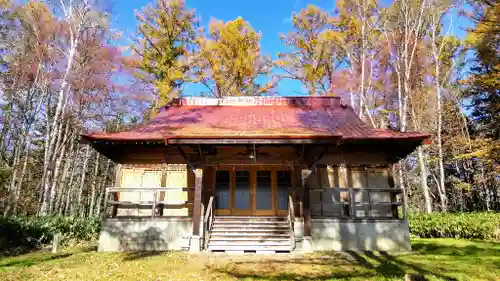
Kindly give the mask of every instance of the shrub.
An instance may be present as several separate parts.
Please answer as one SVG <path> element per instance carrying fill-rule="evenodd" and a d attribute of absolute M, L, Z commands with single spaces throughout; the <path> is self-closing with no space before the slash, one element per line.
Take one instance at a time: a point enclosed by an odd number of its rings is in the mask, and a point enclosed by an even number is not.
<path fill-rule="evenodd" d="M 100 230 L 100 218 L 62 217 L 12 217 L 10 218 L 0 219 L 0 249 L 8 250 L 15 248 L 21 248 L 25 250 L 30 250 L 51 242 L 54 235 L 57 233 L 62 233 L 63 242 L 74 241 L 89 241 L 97 238 Z"/>
<path fill-rule="evenodd" d="M 426 214 L 420 213 L 410 214 L 408 218 L 411 236 L 426 238 L 453 238 L 476 239 L 487 239 L 500 240 L 500 213 L 488 212 L 462 213 L 438 213 Z"/>
<path fill-rule="evenodd" d="M 98 238 L 101 226 L 100 218 L 60 217 L 12 217 L 10 218 L 0 219 L 0 250 L 21 249 L 22 251 L 34 249 L 47 244 L 51 242 L 53 237 L 57 233 L 61 233 L 63 238 L 63 244 L 70 242 L 78 242 L 91 241 Z M 476 239 L 485 239 L 500 240 L 500 213 L 486 212 L 480 212 L 476 213 L 434 213 L 430 214 L 416 213 L 412 213 L 408 215 L 409 226 L 411 235 L 416 237 L 429 238 L 453 238 Z"/>

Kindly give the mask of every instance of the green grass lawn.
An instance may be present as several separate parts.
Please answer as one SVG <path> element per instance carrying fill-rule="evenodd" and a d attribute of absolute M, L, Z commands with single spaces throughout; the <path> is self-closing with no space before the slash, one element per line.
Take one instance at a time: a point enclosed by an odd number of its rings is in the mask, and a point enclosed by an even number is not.
<path fill-rule="evenodd" d="M 0 280 L 188 280 L 192 281 L 197 280 L 402 280 L 405 273 L 420 273 L 430 280 L 500 280 L 500 243 L 485 241 L 475 241 L 448 239 L 414 239 L 412 243 L 414 252 L 402 254 L 374 253 L 343 253 L 327 252 L 304 255 L 295 254 L 271 256 L 253 255 L 229 256 L 225 255 L 193 254 L 178 252 L 156 253 L 98 253 L 92 248 L 66 249 L 57 254 L 42 251 L 13 257 L 0 257 Z"/>

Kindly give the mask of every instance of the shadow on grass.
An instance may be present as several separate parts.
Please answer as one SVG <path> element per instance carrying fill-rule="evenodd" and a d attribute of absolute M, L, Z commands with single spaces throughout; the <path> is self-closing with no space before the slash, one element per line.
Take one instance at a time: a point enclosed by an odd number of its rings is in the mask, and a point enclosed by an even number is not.
<path fill-rule="evenodd" d="M 128 261 L 132 261 L 146 258 L 158 256 L 162 255 L 162 254 L 166 252 L 162 251 L 142 251 L 140 252 L 126 252 L 124 255 L 124 256 L 123 260 Z"/>
<path fill-rule="evenodd" d="M 237 273 L 229 274 L 233 277 L 244 280 L 249 279 L 255 279 L 259 280 L 263 279 L 268 280 L 329 280 L 336 279 L 334 280 L 344 279 L 348 280 L 352 278 L 368 278 L 365 280 L 369 280 L 374 277 L 376 275 L 369 273 L 351 273 L 347 272 L 341 273 L 342 272 L 332 274 L 328 273 L 322 274 L 299 274 L 281 273 L 277 275 L 273 276 L 258 274 L 259 273 L 251 274 L 241 274 Z"/>
<path fill-rule="evenodd" d="M 470 240 L 475 243 L 472 245 L 450 244 L 444 244 L 424 242 L 417 242 L 412 245 L 413 251 L 422 254 L 426 254 L 430 253 L 434 255 L 459 256 L 463 256 L 468 258 L 472 258 L 482 256 L 500 256 L 500 243 L 495 242 L 491 241 L 484 241 Z"/>
<path fill-rule="evenodd" d="M 307 256 L 292 258 L 279 258 L 246 260 L 252 256 L 242 257 L 235 257 L 229 264 L 218 267 L 213 265 L 207 266 L 206 269 L 210 271 L 224 274 L 242 280 L 317 280 L 345 279 L 360 278 L 370 280 L 376 277 L 376 273 L 361 269 L 357 270 L 347 269 L 348 267 L 352 267 L 352 263 L 341 257 L 340 253 L 332 253 L 334 258 L 328 253 L 320 257 Z M 243 258 L 240 262 L 239 258 Z"/>
<path fill-rule="evenodd" d="M 417 273 L 430 277 L 453 281 L 458 279 L 442 274 L 434 260 L 427 260 L 429 266 L 417 265 L 419 261 L 425 261 L 425 254 L 433 255 L 441 252 L 449 254 L 451 259 L 453 252 L 449 246 L 429 245 L 426 251 L 421 245 L 417 244 L 416 253 L 410 255 L 418 258 L 416 263 L 405 261 L 401 258 L 405 256 L 392 255 L 386 252 L 358 252 L 350 251 L 342 253 L 334 252 L 325 252 L 318 255 L 304 256 L 299 258 L 267 259 L 241 260 L 235 259 L 225 266 L 219 268 L 211 267 L 207 269 L 242 279 L 249 278 L 271 280 L 318 280 L 364 278 L 370 280 L 377 277 L 403 279 L 406 273 Z M 467 250 L 471 257 L 481 255 L 483 249 L 471 247 Z M 283 266 L 289 266 L 288 270 Z"/>
<path fill-rule="evenodd" d="M 24 258 L 19 258 L 13 259 L 4 263 L 0 263 L 0 268 L 9 267 L 19 266 L 20 267 L 28 267 L 49 261 L 53 261 L 62 259 L 67 258 L 73 255 L 75 253 L 62 253 L 58 254 L 48 255 L 42 258 L 35 258 L 31 259 L 30 257 Z"/>
<path fill-rule="evenodd" d="M 38 251 L 32 250 L 28 252 L 24 253 L 10 253 L 10 255 L 2 255 L 3 260 L 0 260 L 0 268 L 12 267 L 16 266 L 23 267 L 28 267 L 50 261 L 58 261 L 72 256 L 76 254 L 93 252 L 97 252 L 97 246 L 87 246 L 65 251 L 58 253 L 52 253 L 49 251 Z"/>
<path fill-rule="evenodd" d="M 44 250 L 40 248 L 42 247 L 15 247 L 17 248 L 12 248 L 7 250 L 1 251 L 0 252 L 0 257 L 3 258 L 12 258 L 19 257 L 33 253 L 38 253 L 42 252 L 43 254 Z M 78 248 L 78 252 L 82 253 L 91 252 L 96 252 L 97 250 L 97 245 L 93 245 L 91 246 L 77 246 Z"/>

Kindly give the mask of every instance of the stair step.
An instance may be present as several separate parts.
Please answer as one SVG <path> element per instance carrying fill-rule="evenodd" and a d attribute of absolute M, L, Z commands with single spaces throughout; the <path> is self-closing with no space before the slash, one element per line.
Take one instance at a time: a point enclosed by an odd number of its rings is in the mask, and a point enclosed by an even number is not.
<path fill-rule="evenodd" d="M 291 246 L 271 246 L 239 245 L 232 246 L 224 245 L 210 245 L 209 244 L 208 249 L 212 251 L 291 251 Z"/>
<path fill-rule="evenodd" d="M 292 247 L 292 241 L 290 238 L 290 232 L 287 217 L 270 216 L 266 217 L 242 216 L 215 216 L 214 222 L 208 244 L 208 250 L 214 251 L 237 252 L 254 251 L 256 252 L 291 251 Z"/>
<path fill-rule="evenodd" d="M 211 229 L 276 229 L 288 231 L 290 228 L 286 225 L 277 225 L 279 226 L 271 225 L 248 225 L 240 224 L 236 225 L 236 224 L 231 225 L 219 224 L 214 224 L 213 228 Z"/>
<path fill-rule="evenodd" d="M 267 237 L 257 237 L 253 236 L 247 237 L 241 237 L 225 236 L 221 237 L 217 236 L 211 236 L 210 238 L 210 242 L 215 241 L 290 241 L 290 237 L 289 236 L 277 237 L 271 237 L 273 236 Z"/>
<path fill-rule="evenodd" d="M 248 219 L 286 219 L 289 217 L 285 216 L 245 216 L 227 215 L 216 215 L 215 217 L 216 219 L 223 218 L 221 219 L 229 218 Z"/>
<path fill-rule="evenodd" d="M 215 220 L 213 225 L 248 225 L 277 226 L 281 226 L 283 225 L 288 226 L 288 222 L 286 221 L 221 221 Z"/>
<path fill-rule="evenodd" d="M 234 216 L 230 216 L 224 217 L 216 216 L 214 219 L 217 221 L 240 221 L 238 222 L 247 221 L 286 221 L 289 219 L 286 217 L 252 217 Z"/>
<path fill-rule="evenodd" d="M 256 238 L 287 238 L 291 236 L 287 233 L 285 234 L 269 233 L 257 233 L 253 234 L 241 233 L 234 233 L 228 232 L 230 233 L 212 233 L 210 237 L 213 238 L 237 237 Z"/>
<path fill-rule="evenodd" d="M 291 241 L 210 241 L 208 245 L 211 246 L 218 246 L 222 245 L 227 246 L 289 246 L 291 245 Z"/>
<path fill-rule="evenodd" d="M 244 229 L 236 228 L 222 229 L 218 229 L 214 228 L 213 230 L 212 228 L 212 233 L 222 233 L 220 232 L 227 233 L 234 233 L 234 232 L 238 233 L 242 233 L 243 232 L 252 235 L 255 233 L 272 233 L 281 234 L 288 233 L 288 229 Z"/>
<path fill-rule="evenodd" d="M 272 226 L 270 227 L 277 226 L 287 226 L 289 225 L 288 222 L 250 222 L 242 221 L 215 221 L 214 220 L 213 225 L 248 225 L 255 226 L 253 225 L 262 226 Z"/>

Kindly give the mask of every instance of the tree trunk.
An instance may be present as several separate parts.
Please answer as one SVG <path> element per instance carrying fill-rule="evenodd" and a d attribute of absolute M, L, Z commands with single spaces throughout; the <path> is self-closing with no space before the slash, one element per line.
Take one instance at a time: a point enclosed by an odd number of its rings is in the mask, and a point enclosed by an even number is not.
<path fill-rule="evenodd" d="M 108 181 L 108 172 L 111 161 L 108 157 L 106 163 L 102 179 L 104 179 L 100 182 L 99 187 L 99 195 L 97 203 L 97 207 L 95 213 L 96 216 L 98 217 L 100 214 L 101 208 L 103 201 L 105 193 L 106 185 Z"/>
<path fill-rule="evenodd" d="M 358 114 L 361 119 L 364 119 L 363 109 L 364 109 L 365 85 L 365 71 L 366 49 L 366 29 L 365 6 L 365 2 L 366 1 L 362 0 L 362 3 L 357 3 L 359 16 L 361 19 L 361 39 L 362 43 L 361 52 L 361 77 L 359 103 L 359 112 Z"/>
<path fill-rule="evenodd" d="M 439 174 L 439 184 L 438 188 L 440 189 L 439 195 L 440 194 L 441 207 L 442 211 L 447 211 L 447 200 L 445 184 L 445 179 L 443 158 L 442 135 L 442 93 L 441 89 L 440 66 L 440 50 L 439 52 L 436 45 L 437 43 L 437 25 L 439 25 L 439 21 L 436 19 L 434 19 L 434 27 L 432 31 L 432 47 L 435 63 L 435 87 L 436 91 L 437 113 L 437 140 L 438 152 Z"/>
<path fill-rule="evenodd" d="M 94 213 L 94 207 L 96 199 L 97 181 L 99 180 L 97 180 L 99 168 L 99 163 L 100 153 L 96 152 L 96 157 L 94 169 L 93 180 L 91 186 L 91 196 L 90 200 L 89 211 L 88 216 L 91 217 Z"/>
<path fill-rule="evenodd" d="M 417 150 L 418 151 L 419 165 L 420 169 L 421 187 L 423 193 L 424 199 L 424 208 L 426 213 L 431 213 L 432 211 L 432 205 L 430 196 L 429 189 L 427 182 L 428 173 L 427 172 L 427 168 L 425 164 L 423 149 L 420 145 Z"/>
<path fill-rule="evenodd" d="M 55 212 L 54 208 L 58 192 L 62 192 L 60 190 L 58 191 L 57 187 L 60 186 L 59 177 L 61 165 L 63 159 L 66 155 L 67 142 L 69 129 L 69 118 L 65 127 L 64 132 L 62 136 L 58 137 L 59 144 L 57 144 L 55 152 L 57 157 L 55 159 L 54 173 L 51 182 L 50 196 L 49 207 L 49 212 L 51 213 Z"/>
<path fill-rule="evenodd" d="M 72 169 L 68 186 L 68 190 L 66 196 L 65 204 L 63 214 L 67 215 L 71 213 L 70 212 L 71 202 L 75 202 L 72 199 L 74 187 L 73 189 L 73 182 L 75 174 L 76 168 L 77 170 L 77 165 L 75 164 Z M 79 158 L 80 150 L 80 146 L 78 146 L 76 151 L 76 155 L 75 155 L 73 160 L 75 161 Z"/>
<path fill-rule="evenodd" d="M 61 84 L 57 98 L 57 103 L 52 123 L 48 120 L 48 129 L 46 141 L 46 153 L 45 157 L 46 165 L 48 165 L 47 171 L 44 175 L 44 187 L 43 191 L 44 195 L 40 212 L 42 215 L 46 215 L 50 210 L 50 186 L 53 175 L 52 167 L 54 164 L 52 160 L 56 145 L 57 137 L 60 133 L 61 121 L 61 117 L 65 109 L 68 100 L 67 91 L 69 91 L 70 85 L 68 81 L 72 70 L 75 57 L 81 34 L 85 18 L 89 8 L 87 1 L 83 1 L 84 3 L 83 9 L 79 15 L 80 17 L 74 32 L 72 22 L 74 13 L 73 12 L 74 8 L 71 2 L 64 9 L 66 20 L 68 24 L 69 38 L 69 49 L 66 54 L 66 68 L 61 80 Z"/>
<path fill-rule="evenodd" d="M 13 209 L 13 212 L 15 216 L 17 214 L 18 202 L 20 197 L 20 193 L 22 188 L 24 178 L 26 173 L 28 160 L 30 147 L 31 145 L 31 140 L 28 140 L 28 143 L 26 148 L 25 155 L 23 162 L 23 166 L 21 172 L 19 183 L 17 188 L 13 204 L 14 211 Z"/>
<path fill-rule="evenodd" d="M 404 179 L 403 166 L 403 160 L 401 160 L 397 166 L 398 173 L 398 177 L 399 187 L 403 192 L 404 202 L 404 207 L 407 211 L 408 209 L 408 197 L 407 192 L 405 186 Z"/>
<path fill-rule="evenodd" d="M 47 215 L 49 206 L 49 190 L 50 192 L 49 180 L 51 172 L 50 167 L 50 162 L 49 158 L 51 157 L 49 154 L 49 146 L 50 130 L 51 132 L 50 125 L 49 116 L 47 115 L 46 133 L 45 135 L 46 139 L 44 143 L 44 157 L 43 172 L 41 182 L 41 204 L 39 212 L 39 215 Z"/>
<path fill-rule="evenodd" d="M 103 201 L 105 194 L 105 188 L 102 187 L 105 186 L 106 182 L 105 180 L 102 186 L 101 184 L 99 191 L 98 192 L 98 196 L 96 201 L 97 203 L 95 208 L 95 212 L 94 213 L 95 217 L 99 217 L 101 212 L 101 208 L 103 203 Z"/>
<path fill-rule="evenodd" d="M 79 189 L 78 193 L 76 210 L 77 210 L 73 215 L 77 215 L 76 214 L 77 211 L 82 217 L 84 215 L 83 211 L 84 209 L 82 206 L 82 201 L 83 191 L 85 180 L 86 173 L 88 161 L 90 157 L 90 147 L 91 146 L 87 145 L 85 156 L 81 172 L 81 176 L 79 185 Z"/>
<path fill-rule="evenodd" d="M 9 216 L 10 216 L 13 207 L 13 203 L 16 192 L 17 183 L 17 179 L 19 167 L 20 156 L 22 148 L 21 147 L 22 143 L 23 142 L 18 140 L 14 154 L 14 159 L 12 167 L 13 169 L 11 180 L 9 185 L 7 198 L 3 216 L 5 218 Z"/>
<path fill-rule="evenodd" d="M 0 136 L 0 150 L 1 156 L 5 156 L 5 147 L 9 147 L 7 146 L 5 138 L 9 129 L 12 126 L 9 126 L 12 109 L 12 99 L 6 95 L 4 96 L 10 99 L 7 104 L 3 109 L 2 128 L 2 130 Z M 5 162 L 3 161 L 4 157 L 0 157 L 0 161 Z"/>
<path fill-rule="evenodd" d="M 62 215 L 63 211 L 63 200 L 65 193 L 68 193 L 70 187 L 67 182 L 67 178 L 69 171 L 70 165 L 75 162 L 74 161 L 75 150 L 74 149 L 75 142 L 74 140 L 70 140 L 71 143 L 69 151 L 69 157 L 65 159 L 65 161 L 63 171 L 61 178 L 61 190 L 58 194 L 56 202 L 57 202 L 56 206 L 54 210 L 55 211 L 57 211 L 59 215 Z"/>

